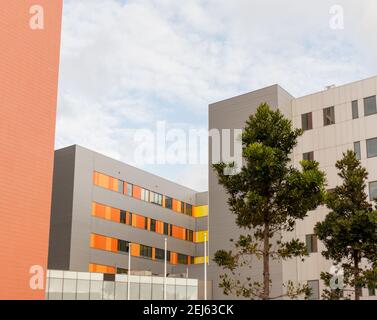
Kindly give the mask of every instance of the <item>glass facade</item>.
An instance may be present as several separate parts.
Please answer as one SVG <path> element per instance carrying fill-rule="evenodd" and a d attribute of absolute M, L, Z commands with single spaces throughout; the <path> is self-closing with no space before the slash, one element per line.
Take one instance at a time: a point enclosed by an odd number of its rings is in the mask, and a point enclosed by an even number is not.
<path fill-rule="evenodd" d="M 53 270 L 49 270 L 47 274 L 46 291 L 46 300 L 127 300 L 128 294 L 128 275 L 115 275 L 113 281 L 109 281 L 105 275 L 100 273 L 89 273 Z M 163 277 L 145 276 L 130 275 L 130 300 L 162 300 L 164 295 Z M 167 278 L 167 300 L 198 300 L 198 280 L 194 279 L 176 278 Z"/>

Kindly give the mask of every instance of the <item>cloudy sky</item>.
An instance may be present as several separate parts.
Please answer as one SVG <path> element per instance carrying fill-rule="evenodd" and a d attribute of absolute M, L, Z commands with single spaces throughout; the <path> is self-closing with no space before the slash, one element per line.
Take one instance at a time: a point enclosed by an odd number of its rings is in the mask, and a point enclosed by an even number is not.
<path fill-rule="evenodd" d="M 200 191 L 207 190 L 207 165 L 173 165 L 143 164 L 135 161 L 134 153 L 137 143 L 134 139 L 135 130 L 145 129 L 155 131 L 158 122 L 165 121 L 167 129 L 207 129 L 207 104 L 277 83 L 296 97 L 322 90 L 326 85 L 347 83 L 377 74 L 377 0 L 321 0 L 313 1 L 291 0 L 70 0 L 64 0 L 61 63 L 59 89 L 56 148 L 78 144 L 105 154 Z M 331 14 L 330 9 L 335 5 L 340 5 L 344 11 L 344 29 L 334 29 L 330 27 Z"/>

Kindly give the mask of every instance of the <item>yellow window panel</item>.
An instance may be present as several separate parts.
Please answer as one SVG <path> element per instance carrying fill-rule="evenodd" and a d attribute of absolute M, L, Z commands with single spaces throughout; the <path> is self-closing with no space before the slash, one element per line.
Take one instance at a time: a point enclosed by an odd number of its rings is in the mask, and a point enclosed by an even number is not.
<path fill-rule="evenodd" d="M 194 264 L 204 264 L 205 258 L 204 260 L 204 256 L 202 257 L 195 257 L 194 260 Z M 208 262 L 209 260 L 207 255 L 206 260 L 208 264 Z"/>
<path fill-rule="evenodd" d="M 202 231 L 198 231 L 194 233 L 194 242 L 197 243 L 201 243 L 205 241 L 204 238 L 205 238 L 205 234 L 207 234 L 207 242 L 208 240 L 208 231 L 206 230 Z"/>
<path fill-rule="evenodd" d="M 194 206 L 193 209 L 193 217 L 199 218 L 202 217 L 208 216 L 208 205 L 203 205 L 205 206 Z"/>

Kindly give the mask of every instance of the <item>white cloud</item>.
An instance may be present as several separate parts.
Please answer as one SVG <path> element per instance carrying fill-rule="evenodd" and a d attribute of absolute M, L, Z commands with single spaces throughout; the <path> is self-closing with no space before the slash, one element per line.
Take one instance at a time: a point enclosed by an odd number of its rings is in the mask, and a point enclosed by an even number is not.
<path fill-rule="evenodd" d="M 158 120 L 166 120 L 170 126 L 207 126 L 207 108 L 209 103 L 272 84 L 277 82 L 294 95 L 298 96 L 322 89 L 329 84 L 339 84 L 376 74 L 377 63 L 376 56 L 377 4 L 375 0 L 354 1 L 350 0 L 337 1 L 345 10 L 345 29 L 336 31 L 329 28 L 329 10 L 335 1 L 324 0 L 310 3 L 300 0 L 232 0 L 189 0 L 185 1 L 167 0 L 65 0 L 63 19 L 62 46 L 56 148 L 76 143 L 117 158 L 132 163 L 131 151 L 135 147 L 132 140 L 133 129 L 139 128 L 154 129 Z M 201 190 L 206 188 L 206 166 L 179 167 L 181 171 L 153 168 L 155 173 L 162 173 L 168 178 Z"/>

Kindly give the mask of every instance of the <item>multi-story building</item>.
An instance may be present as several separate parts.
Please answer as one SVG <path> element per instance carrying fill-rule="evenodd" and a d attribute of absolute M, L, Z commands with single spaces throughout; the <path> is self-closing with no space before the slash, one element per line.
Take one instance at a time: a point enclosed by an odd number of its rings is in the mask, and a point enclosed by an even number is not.
<path fill-rule="evenodd" d="M 55 121 L 58 78 L 62 5 L 62 0 L 42 0 L 36 1 L 25 0 L 2 2 L 0 6 L 0 175 L 0 261 L 2 270 L 0 274 L 0 299 L 44 299 L 44 279 L 46 274 L 50 215 L 54 146 Z"/>
<path fill-rule="evenodd" d="M 69 270 L 77 272 L 100 272 L 110 274 L 128 273 L 128 262 L 129 250 L 131 257 L 131 271 L 147 271 L 154 275 L 164 275 L 165 239 L 167 239 L 167 273 L 171 275 L 183 274 L 189 277 L 203 269 L 204 255 L 204 239 L 207 232 L 208 210 L 208 193 L 200 193 L 100 154 L 75 145 L 55 152 L 53 188 L 49 250 L 49 269 L 58 270 Z"/>
<path fill-rule="evenodd" d="M 305 129 L 303 136 L 299 138 L 297 147 L 293 150 L 292 161 L 297 167 L 302 159 L 314 159 L 320 163 L 320 167 L 327 175 L 328 189 L 332 189 L 337 185 L 342 184 L 334 164 L 342 157 L 342 153 L 349 149 L 354 150 L 369 173 L 369 180 L 366 192 L 370 195 L 370 200 L 377 196 L 377 110 L 376 106 L 377 84 L 377 77 L 367 79 L 338 87 L 330 86 L 324 91 L 298 98 L 293 97 L 278 85 L 272 86 L 223 101 L 215 103 L 209 106 L 209 129 L 238 129 L 243 128 L 250 114 L 254 113 L 261 103 L 266 102 L 275 110 L 279 108 L 285 116 L 292 120 L 294 127 Z M 313 289 L 312 299 L 319 299 L 324 286 L 320 278 L 321 271 L 328 271 L 332 265 L 330 261 L 325 260 L 321 253 L 324 248 L 322 244 L 316 237 L 313 230 L 316 223 L 324 219 L 328 211 L 325 207 L 321 207 L 310 213 L 306 219 L 298 222 L 293 233 L 282 235 L 288 238 L 294 236 L 306 243 L 310 256 L 303 262 L 299 259 L 293 259 L 286 261 L 271 261 L 272 296 L 281 296 L 284 292 L 283 284 L 290 280 L 299 283 L 307 284 Z M 213 280 L 213 295 L 214 299 L 229 298 L 223 295 L 217 284 L 219 276 L 223 271 L 211 262 L 214 254 L 217 250 L 230 248 L 230 238 L 236 238 L 240 231 L 235 225 L 233 216 L 228 210 L 226 194 L 218 182 L 215 172 L 209 166 L 209 250 L 210 254 L 209 279 Z M 245 271 L 244 275 L 258 280 L 262 274 L 260 262 L 256 262 L 251 271 Z M 373 290 L 363 289 L 364 299 L 372 299 L 376 294 Z"/>

